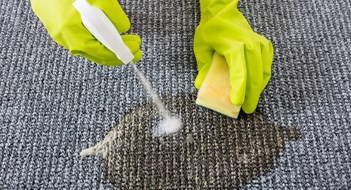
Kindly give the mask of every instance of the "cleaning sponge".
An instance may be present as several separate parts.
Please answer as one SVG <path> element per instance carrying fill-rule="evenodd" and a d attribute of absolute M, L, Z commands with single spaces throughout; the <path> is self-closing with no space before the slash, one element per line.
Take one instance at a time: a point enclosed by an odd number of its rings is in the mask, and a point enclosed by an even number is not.
<path fill-rule="evenodd" d="M 197 104 L 228 116 L 233 118 L 237 118 L 240 112 L 241 106 L 237 106 L 232 104 L 230 100 L 230 82 L 229 69 L 225 58 L 217 53 L 214 53 L 209 71 L 204 80 L 198 92 L 196 103 Z"/>

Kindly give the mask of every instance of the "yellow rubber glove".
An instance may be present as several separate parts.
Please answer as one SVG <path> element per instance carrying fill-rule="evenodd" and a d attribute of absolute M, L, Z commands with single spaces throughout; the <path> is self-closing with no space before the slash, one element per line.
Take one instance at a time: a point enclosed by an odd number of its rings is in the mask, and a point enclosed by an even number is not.
<path fill-rule="evenodd" d="M 82 23 L 80 15 L 73 6 L 72 4 L 75 0 L 31 0 L 32 9 L 42 22 L 48 31 L 53 40 L 70 51 L 72 55 L 80 55 L 96 63 L 109 66 L 115 66 L 123 64 L 114 53 L 109 50 L 98 41 L 94 37 L 84 26 Z M 127 32 L 130 28 L 130 22 L 127 16 L 122 9 L 117 0 L 86 0 L 92 5 L 102 10 L 110 19 L 120 33 Z M 135 35 L 122 35 L 122 39 L 129 48 L 135 57 L 133 61 L 138 61 L 142 58 L 142 53 L 140 49 L 141 40 L 139 36 Z"/>
<path fill-rule="evenodd" d="M 229 68 L 231 89 L 230 92 L 230 100 L 235 105 L 242 106 L 243 111 L 249 114 L 255 111 L 259 100 L 260 95 L 266 86 L 271 76 L 271 67 L 273 59 L 273 46 L 269 40 L 253 31 L 243 15 L 238 11 L 237 6 L 238 0 L 200 0 L 201 12 L 201 18 L 200 23 L 195 32 L 194 41 L 194 51 L 197 62 L 199 72 L 195 82 L 195 87 L 199 89 L 209 69 L 214 52 L 224 56 Z"/>

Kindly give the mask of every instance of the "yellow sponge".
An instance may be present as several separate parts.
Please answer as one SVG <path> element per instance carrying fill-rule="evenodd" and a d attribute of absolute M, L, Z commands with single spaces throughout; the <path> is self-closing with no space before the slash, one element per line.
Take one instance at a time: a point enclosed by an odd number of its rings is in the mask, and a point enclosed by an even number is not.
<path fill-rule="evenodd" d="M 224 57 L 216 53 L 215 52 L 212 59 L 212 63 L 208 72 L 204 80 L 200 89 L 199 88 L 196 104 L 207 108 L 223 114 L 233 118 L 237 118 L 240 112 L 241 106 L 236 106 L 231 103 L 229 95 L 230 95 L 230 82 L 229 69 L 226 61 Z"/>

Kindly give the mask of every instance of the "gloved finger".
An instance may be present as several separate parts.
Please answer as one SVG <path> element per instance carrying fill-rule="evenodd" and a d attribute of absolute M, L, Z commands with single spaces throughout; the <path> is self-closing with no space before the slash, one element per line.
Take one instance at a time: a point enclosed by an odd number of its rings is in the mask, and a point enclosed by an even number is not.
<path fill-rule="evenodd" d="M 140 48 L 141 42 L 141 41 L 140 37 L 136 35 L 124 35 L 123 34 L 122 39 L 126 45 L 130 49 L 134 56 L 133 62 L 135 62 L 140 61 L 142 57 L 142 52 Z"/>
<path fill-rule="evenodd" d="M 105 52 L 106 54 L 106 56 L 102 58 L 99 56 L 92 54 L 88 54 L 88 53 L 84 51 L 78 51 L 80 50 L 72 52 L 71 51 L 72 55 L 78 55 L 82 56 L 91 61 L 98 64 L 106 66 L 118 66 L 123 65 L 123 62 L 118 59 L 115 54 L 111 54 L 107 51 Z"/>
<path fill-rule="evenodd" d="M 199 90 L 209 70 L 211 64 L 214 51 L 213 49 L 206 45 L 200 46 L 195 46 L 194 44 L 194 53 L 196 58 L 198 69 L 198 74 L 195 80 L 194 85 Z"/>
<path fill-rule="evenodd" d="M 246 90 L 247 76 L 246 61 L 244 49 L 244 44 L 240 42 L 239 42 L 235 44 L 234 43 L 232 49 L 222 52 L 216 50 L 218 53 L 223 55 L 226 59 L 229 68 L 230 80 L 230 87 L 231 85 L 230 94 L 230 98 L 231 102 L 235 105 L 241 105 L 244 103 Z"/>
<path fill-rule="evenodd" d="M 107 66 L 119 66 L 125 64 L 117 58 L 114 54 L 112 55 L 107 52 L 105 53 L 109 54 L 105 56 L 107 57 L 102 58 L 94 56 L 95 55 L 86 54 L 86 52 L 80 52 L 79 56 L 80 55 L 83 56 L 89 60 L 95 63 L 96 63 Z M 142 51 L 140 50 L 133 53 L 134 57 L 132 61 L 135 62 L 137 62 L 141 60 L 142 56 Z"/>
<path fill-rule="evenodd" d="M 134 50 L 135 52 L 137 47 L 137 49 L 140 49 L 141 42 L 141 38 L 137 35 L 122 35 L 121 37 L 124 42 L 130 49 L 133 53 Z M 128 44 L 132 44 L 129 46 L 128 45 Z"/>
<path fill-rule="evenodd" d="M 92 37 L 90 37 L 94 39 L 83 41 L 85 42 L 80 42 L 75 43 L 75 46 L 69 49 L 72 55 L 79 55 L 84 57 L 91 61 L 95 62 L 96 63 L 108 66 L 116 66 L 124 64 L 117 58 L 117 57 L 113 52 L 108 49 L 98 41 Z"/>
<path fill-rule="evenodd" d="M 207 74 L 211 64 L 214 51 L 204 40 L 204 36 L 206 36 L 203 31 L 203 28 L 200 26 L 198 26 L 195 31 L 194 37 L 193 48 L 194 53 L 198 70 L 198 73 L 196 78 L 194 82 L 194 86 L 198 89 L 201 87 L 205 77 Z"/>
<path fill-rule="evenodd" d="M 242 106 L 242 108 L 245 113 L 249 114 L 254 112 L 256 108 L 262 91 L 263 73 L 263 67 L 261 51 L 260 44 L 259 42 L 251 42 L 253 43 L 249 43 L 245 44 L 245 57 L 246 61 L 247 77 L 245 100 Z"/>
<path fill-rule="evenodd" d="M 263 65 L 263 77 L 262 90 L 266 87 L 271 77 L 271 70 L 274 54 L 273 46 L 271 42 L 270 41 L 266 39 L 260 44 L 261 48 L 262 61 Z"/>
<path fill-rule="evenodd" d="M 83 56 L 92 61 L 96 63 L 108 66 L 116 66 L 124 64 L 117 58 L 117 57 L 113 52 L 108 49 L 98 41 L 90 35 L 91 40 L 89 40 L 85 41 L 85 43 L 78 46 L 77 47 L 77 42 L 75 47 L 70 49 L 72 55 L 79 55 Z M 141 40 L 139 36 L 135 35 L 123 35 L 122 38 L 126 45 L 130 49 L 134 56 L 133 62 L 134 61 L 138 61 L 142 58 L 142 53 L 140 49 Z M 88 35 L 87 38 L 88 39 Z"/>
<path fill-rule="evenodd" d="M 132 61 L 135 63 L 136 62 L 140 61 L 143 55 L 141 50 L 138 51 L 133 53 L 134 57 Z"/>
<path fill-rule="evenodd" d="M 119 32 L 119 33 L 123 33 L 127 32 L 130 28 L 130 24 L 131 25 L 128 17 L 120 5 L 117 0 L 88 0 L 88 1 L 90 4 L 99 8 L 107 15 Z"/>

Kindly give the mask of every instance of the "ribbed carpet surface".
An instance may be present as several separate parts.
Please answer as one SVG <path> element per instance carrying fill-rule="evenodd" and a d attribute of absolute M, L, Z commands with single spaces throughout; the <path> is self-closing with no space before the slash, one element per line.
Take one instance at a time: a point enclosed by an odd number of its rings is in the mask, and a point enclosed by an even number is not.
<path fill-rule="evenodd" d="M 198 1 L 174 0 L 142 1 L 120 0 L 121 4 L 129 16 L 132 24 L 131 32 L 141 35 L 144 58 L 136 65 L 152 83 L 157 92 L 170 110 L 182 117 L 183 127 L 176 135 L 160 138 L 154 137 L 150 132 L 158 116 L 156 109 L 135 75 L 131 66 L 111 67 L 99 66 L 80 57 L 75 57 L 51 40 L 42 24 L 33 13 L 28 1 L 18 0 L 8 1 L 0 0 L 0 189 L 237 189 L 351 189 L 351 20 L 351 3 L 347 0 L 264 0 L 256 1 L 242 0 L 238 6 L 255 31 L 271 40 L 276 50 L 272 70 L 273 75 L 261 98 L 256 112 L 251 115 L 240 114 L 239 119 L 234 120 L 195 105 L 197 91 L 192 85 L 198 71 L 192 49 L 193 35 L 200 18 Z M 102 141 L 112 133 L 114 138 L 105 144 L 104 155 L 80 157 L 80 151 Z"/>

